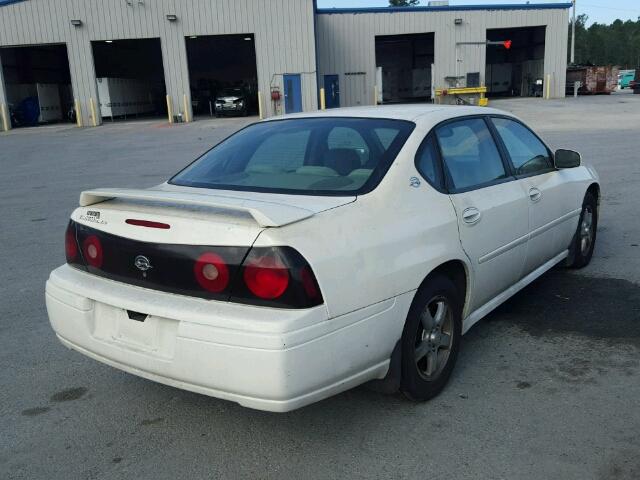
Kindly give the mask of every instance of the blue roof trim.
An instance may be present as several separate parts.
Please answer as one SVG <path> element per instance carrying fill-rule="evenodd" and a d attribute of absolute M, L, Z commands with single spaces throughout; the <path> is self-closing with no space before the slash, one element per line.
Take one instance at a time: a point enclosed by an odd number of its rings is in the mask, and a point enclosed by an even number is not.
<path fill-rule="evenodd" d="M 415 12 L 461 11 L 494 10 L 535 10 L 558 9 L 568 9 L 572 7 L 572 3 L 549 3 L 545 4 L 522 4 L 470 5 L 432 6 L 398 7 L 374 7 L 352 8 L 320 8 L 315 11 L 319 14 L 341 14 L 378 13 Z"/>
<path fill-rule="evenodd" d="M 0 7 L 15 3 L 21 2 L 27 0 L 0 0 Z"/>

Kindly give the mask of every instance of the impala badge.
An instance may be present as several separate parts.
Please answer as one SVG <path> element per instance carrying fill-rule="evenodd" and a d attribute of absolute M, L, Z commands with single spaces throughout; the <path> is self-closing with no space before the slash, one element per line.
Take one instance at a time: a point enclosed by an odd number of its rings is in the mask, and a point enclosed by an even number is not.
<path fill-rule="evenodd" d="M 142 271 L 143 273 L 143 277 L 146 277 L 147 273 L 146 272 L 151 269 L 153 268 L 150 261 L 148 257 L 141 255 L 139 255 L 135 258 L 134 263 L 135 267 Z"/>

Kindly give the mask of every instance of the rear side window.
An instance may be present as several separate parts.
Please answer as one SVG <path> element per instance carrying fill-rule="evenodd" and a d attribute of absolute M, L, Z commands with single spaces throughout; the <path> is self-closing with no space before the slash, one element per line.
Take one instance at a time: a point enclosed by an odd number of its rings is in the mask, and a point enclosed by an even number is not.
<path fill-rule="evenodd" d="M 443 181 L 440 169 L 438 164 L 437 149 L 433 136 L 429 136 L 421 145 L 416 155 L 416 167 L 422 176 L 433 186 L 439 189 L 443 187 Z"/>
<path fill-rule="evenodd" d="M 530 175 L 544 172 L 553 168 L 553 163 L 549 152 L 546 146 L 526 127 L 520 123 L 506 118 L 491 118 L 505 146 L 517 175 Z"/>
<path fill-rule="evenodd" d="M 437 128 L 436 133 L 444 164 L 455 190 L 471 189 L 508 177 L 497 147 L 487 125 L 482 118 L 473 118 L 448 123 Z"/>

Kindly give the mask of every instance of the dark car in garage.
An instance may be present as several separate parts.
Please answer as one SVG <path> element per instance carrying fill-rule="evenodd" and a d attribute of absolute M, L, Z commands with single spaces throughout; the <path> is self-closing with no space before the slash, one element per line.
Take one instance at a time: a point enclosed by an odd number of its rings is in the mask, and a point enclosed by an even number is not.
<path fill-rule="evenodd" d="M 246 116 L 248 113 L 248 101 L 246 93 L 244 89 L 240 87 L 236 87 L 232 88 L 227 88 L 220 90 L 216 96 L 215 103 L 215 116 L 230 115 L 237 115 Z"/>

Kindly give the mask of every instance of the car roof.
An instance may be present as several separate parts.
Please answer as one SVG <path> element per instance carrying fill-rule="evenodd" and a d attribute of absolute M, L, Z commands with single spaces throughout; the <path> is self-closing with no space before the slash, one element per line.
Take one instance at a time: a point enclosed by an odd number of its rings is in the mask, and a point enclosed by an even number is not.
<path fill-rule="evenodd" d="M 264 121 L 271 121 L 284 119 L 307 118 L 338 117 L 373 118 L 392 119 L 416 122 L 426 120 L 435 119 L 440 120 L 470 115 L 477 115 L 496 114 L 513 116 L 510 113 L 487 107 L 426 104 L 401 104 L 397 105 L 365 106 L 337 108 L 319 111 L 288 114 L 267 119 Z"/>

